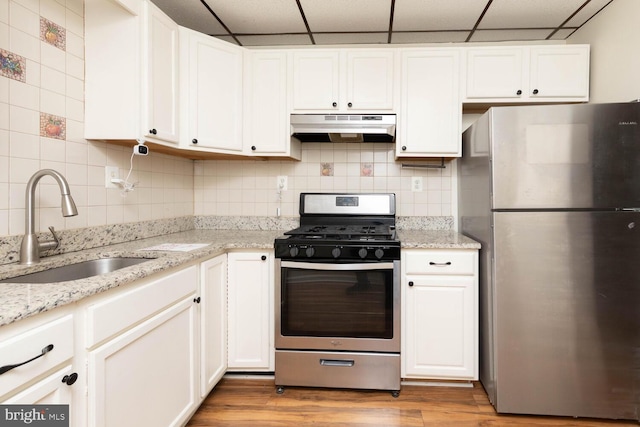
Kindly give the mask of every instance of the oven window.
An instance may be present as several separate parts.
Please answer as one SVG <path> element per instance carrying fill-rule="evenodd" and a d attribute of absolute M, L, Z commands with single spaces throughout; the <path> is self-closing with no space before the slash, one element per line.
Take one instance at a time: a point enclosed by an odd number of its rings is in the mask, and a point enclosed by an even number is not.
<path fill-rule="evenodd" d="M 393 269 L 387 269 L 360 271 L 334 271 L 282 268 L 281 332 L 283 336 L 349 337 L 358 338 L 380 338 L 389 339 L 393 338 Z"/>

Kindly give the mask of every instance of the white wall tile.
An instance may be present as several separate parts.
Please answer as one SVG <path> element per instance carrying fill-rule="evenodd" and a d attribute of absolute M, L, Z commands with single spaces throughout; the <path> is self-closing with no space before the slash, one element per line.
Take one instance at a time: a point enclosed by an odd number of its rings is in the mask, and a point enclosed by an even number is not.
<path fill-rule="evenodd" d="M 39 112 L 34 110 L 27 109 L 16 106 L 10 106 L 10 110 L 9 129 L 13 131 L 35 135 L 39 135 Z"/>
<path fill-rule="evenodd" d="M 39 36 L 40 26 L 39 15 L 38 11 L 29 10 L 29 9 L 13 1 L 9 2 L 9 15 L 10 25 L 21 30 L 23 32 L 31 36 L 38 38 Z"/>
<path fill-rule="evenodd" d="M 66 83 L 67 77 L 65 73 L 61 71 L 45 66 L 42 66 L 40 69 L 41 76 L 40 83 L 41 88 L 55 93 L 62 94 L 62 95 L 66 94 Z"/>
<path fill-rule="evenodd" d="M 9 139 L 10 137 L 10 144 L 9 153 L 12 158 L 34 159 L 39 160 L 40 158 L 40 138 L 36 135 L 17 132 L 10 132 Z"/>
<path fill-rule="evenodd" d="M 14 53 L 39 63 L 40 61 L 40 45 L 41 43 L 38 37 L 30 35 L 10 25 L 9 34 L 9 50 Z M 27 67 L 27 76 L 29 73 L 29 67 Z"/>

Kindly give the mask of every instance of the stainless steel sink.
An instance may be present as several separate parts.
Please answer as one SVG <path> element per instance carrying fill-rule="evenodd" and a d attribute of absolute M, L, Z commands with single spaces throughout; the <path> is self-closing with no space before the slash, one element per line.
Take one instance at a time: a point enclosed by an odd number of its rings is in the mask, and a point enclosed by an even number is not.
<path fill-rule="evenodd" d="M 113 257 L 111 258 L 104 258 L 80 262 L 64 266 L 52 268 L 51 269 L 2 280 L 0 280 L 0 283 L 53 283 L 81 279 L 109 273 L 119 269 L 135 265 L 152 260 L 148 258 L 120 257 Z"/>

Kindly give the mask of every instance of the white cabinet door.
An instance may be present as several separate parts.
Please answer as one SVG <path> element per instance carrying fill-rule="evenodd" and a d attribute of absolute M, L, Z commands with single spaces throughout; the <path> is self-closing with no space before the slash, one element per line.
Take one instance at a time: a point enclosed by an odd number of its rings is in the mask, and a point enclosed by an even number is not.
<path fill-rule="evenodd" d="M 245 52 L 244 62 L 245 70 L 244 93 L 244 132 L 245 146 L 249 148 L 250 154 L 260 156 L 280 156 L 301 159 L 301 151 L 300 142 L 296 140 L 292 141 L 290 137 L 289 126 L 289 95 L 287 75 L 288 69 L 288 55 L 286 51 L 251 51 Z"/>
<path fill-rule="evenodd" d="M 113 0 L 88 0 L 85 5 L 85 139 L 134 140 L 141 138 L 164 145 L 175 146 L 178 142 L 179 115 L 178 110 L 178 89 L 177 26 L 162 12 L 147 0 L 127 1 L 127 10 Z M 132 9 L 139 10 L 141 14 L 131 14 Z"/>
<path fill-rule="evenodd" d="M 454 49 L 437 49 L 406 49 L 401 52 L 401 109 L 398 119 L 399 130 L 396 139 L 396 157 L 456 157 L 461 155 L 461 139 L 460 135 L 462 111 L 459 95 L 459 51 Z"/>
<path fill-rule="evenodd" d="M 153 4 L 145 1 L 146 13 L 146 27 L 144 33 L 145 37 L 146 59 L 143 76 L 143 80 L 146 80 L 146 101 L 145 105 L 146 126 L 145 131 L 147 136 L 177 143 L 179 139 L 179 52 L 178 25 Z"/>
<path fill-rule="evenodd" d="M 520 102 L 524 103 L 545 102 L 577 102 L 588 101 L 589 93 L 589 55 L 590 47 L 586 45 L 551 45 L 545 46 L 480 47 L 467 49 L 466 81 L 464 98 L 466 102 Z"/>
<path fill-rule="evenodd" d="M 256 251 L 254 252 L 229 252 L 228 257 L 228 369 L 243 371 L 273 371 L 275 355 L 274 342 L 274 288 L 273 265 L 273 251 Z"/>
<path fill-rule="evenodd" d="M 560 46 L 530 47 L 530 96 L 545 100 L 557 98 L 588 101 L 589 91 L 589 45 L 564 45 Z"/>
<path fill-rule="evenodd" d="M 489 48 L 467 49 L 466 98 L 473 99 L 495 98 L 516 99 L 522 98 L 527 90 L 528 86 L 524 80 L 525 74 L 523 57 L 524 53 L 522 47 L 497 47 Z"/>
<path fill-rule="evenodd" d="M 227 367 L 227 254 L 216 257 L 201 264 L 200 305 L 200 397 L 204 399 L 224 374 Z"/>
<path fill-rule="evenodd" d="M 478 282 L 477 251 L 461 250 L 406 250 L 401 253 L 402 263 L 402 287 L 401 292 L 403 321 L 402 326 L 402 378 L 470 380 L 475 380 L 478 376 L 478 299 L 477 286 Z"/>
<path fill-rule="evenodd" d="M 336 50 L 312 50 L 308 51 L 297 51 L 293 53 L 293 110 L 301 110 L 338 111 L 339 107 L 340 87 L 340 53 Z"/>
<path fill-rule="evenodd" d="M 196 397 L 195 335 L 196 307 L 191 297 L 176 304 L 89 353 L 88 362 L 89 427 L 130 426 L 180 426 L 185 422 L 200 400 Z"/>
<path fill-rule="evenodd" d="M 347 110 L 361 110 L 365 111 L 380 110 L 392 110 L 394 106 L 394 77 L 395 55 L 393 50 L 355 50 L 346 52 L 346 69 L 347 75 L 346 96 L 342 101 L 342 109 L 346 102 Z"/>
<path fill-rule="evenodd" d="M 242 48 L 180 26 L 181 50 L 182 63 L 188 69 L 181 73 L 183 95 L 181 106 L 184 129 L 181 139 L 181 146 L 188 148 L 221 153 L 242 154 L 243 150 L 242 131 L 242 93 L 243 59 Z"/>

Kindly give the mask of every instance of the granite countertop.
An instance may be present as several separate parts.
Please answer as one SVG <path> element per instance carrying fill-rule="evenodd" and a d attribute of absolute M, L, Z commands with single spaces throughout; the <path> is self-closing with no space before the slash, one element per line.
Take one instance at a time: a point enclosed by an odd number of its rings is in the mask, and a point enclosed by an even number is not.
<path fill-rule="evenodd" d="M 42 258 L 40 263 L 32 266 L 25 266 L 14 264 L 0 265 L 0 280 L 92 259 L 111 257 L 134 257 L 149 258 L 149 261 L 102 275 L 89 278 L 64 282 L 41 284 L 0 283 L 0 326 L 61 306 L 79 301 L 85 298 L 135 281 L 156 273 L 191 262 L 213 257 L 234 249 L 272 249 L 275 238 L 283 234 L 284 230 L 217 230 L 195 229 L 139 240 Z M 454 231 L 418 230 L 398 230 L 403 249 L 480 249 L 480 244 Z M 181 243 L 186 244 L 205 243 L 209 246 L 186 252 L 142 250 L 162 243 Z"/>

